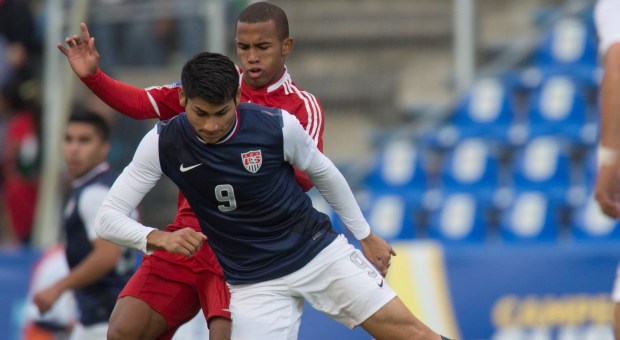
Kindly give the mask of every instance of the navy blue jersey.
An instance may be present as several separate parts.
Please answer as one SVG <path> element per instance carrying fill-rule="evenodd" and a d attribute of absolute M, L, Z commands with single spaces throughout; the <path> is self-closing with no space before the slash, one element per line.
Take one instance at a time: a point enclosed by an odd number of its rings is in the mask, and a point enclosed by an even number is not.
<path fill-rule="evenodd" d="M 232 284 L 244 284 L 265 281 L 289 274 L 304 266 L 338 236 L 327 216 L 314 209 L 310 199 L 296 183 L 293 168 L 284 158 L 282 123 L 282 111 L 253 104 L 243 103 L 238 106 L 238 118 L 232 135 L 222 143 L 206 144 L 197 138 L 185 114 L 159 124 L 159 158 L 162 171 L 178 186 L 198 217 L 201 227 L 218 259 L 227 281 Z"/>
<path fill-rule="evenodd" d="M 135 256 L 134 251 L 127 249 L 123 249 L 123 257 L 116 269 L 107 274 L 99 280 L 85 287 L 75 289 L 75 295 L 80 313 L 80 323 L 87 326 L 97 323 L 108 321 L 119 293 L 134 272 Z M 66 255 L 69 266 L 71 270 L 87 257 L 93 248 L 85 223 L 80 215 L 79 204 L 90 204 L 80 200 L 85 190 L 95 185 L 103 186 L 109 189 L 116 177 L 109 169 L 102 172 L 87 174 L 85 180 L 72 190 L 65 211 L 64 225 L 66 238 Z"/>

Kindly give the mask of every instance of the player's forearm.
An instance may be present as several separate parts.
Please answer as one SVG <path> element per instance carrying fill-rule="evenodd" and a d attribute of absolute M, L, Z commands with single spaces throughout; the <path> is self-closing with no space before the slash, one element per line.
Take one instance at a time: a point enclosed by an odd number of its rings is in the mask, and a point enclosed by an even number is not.
<path fill-rule="evenodd" d="M 102 249 L 95 248 L 85 259 L 72 269 L 69 275 L 59 281 L 58 285 L 63 291 L 66 290 L 80 288 L 87 286 L 96 282 L 114 269 L 120 257 L 120 249 L 116 246 L 109 246 Z M 104 242 L 106 241 L 98 240 L 100 242 Z"/>
<path fill-rule="evenodd" d="M 145 194 L 129 189 L 126 178 L 128 175 L 124 171 L 117 179 L 108 194 L 105 200 L 101 206 L 95 218 L 94 228 L 98 236 L 102 239 L 124 247 L 137 249 L 143 252 L 148 253 L 146 242 L 147 235 L 156 228 L 147 227 L 129 217 L 132 211 L 134 211 Z"/>
<path fill-rule="evenodd" d="M 605 71 L 600 90 L 601 102 L 600 143 L 605 146 L 613 148 L 620 151 L 620 59 L 620 44 L 615 44 L 610 47 L 605 58 Z"/>
<path fill-rule="evenodd" d="M 146 253 L 150 252 L 147 247 L 147 235 L 151 232 L 157 229 L 145 226 L 133 220 L 126 214 L 106 201 L 100 209 L 96 217 L 95 228 L 97 234 L 100 238 L 121 246 L 136 249 Z"/>
<path fill-rule="evenodd" d="M 94 75 L 80 78 L 87 87 L 104 102 L 116 111 L 135 119 L 143 119 L 160 118 L 157 114 L 150 103 L 146 90 L 118 81 L 110 77 L 98 68 Z"/>
<path fill-rule="evenodd" d="M 599 166 L 609 166 L 620 167 L 620 136 L 618 132 L 620 131 L 620 96 L 617 95 L 620 93 L 620 44 L 618 43 L 611 46 L 606 53 L 604 62 L 605 70 L 604 76 L 601 84 L 600 91 L 601 108 L 600 109 L 600 135 L 598 153 L 597 157 Z"/>
<path fill-rule="evenodd" d="M 330 160 L 321 153 L 316 153 L 315 158 L 319 158 L 312 161 L 307 173 L 312 180 L 315 186 L 326 200 L 332 207 L 346 226 L 358 240 L 366 238 L 370 233 L 370 227 L 365 219 L 345 178 Z"/>

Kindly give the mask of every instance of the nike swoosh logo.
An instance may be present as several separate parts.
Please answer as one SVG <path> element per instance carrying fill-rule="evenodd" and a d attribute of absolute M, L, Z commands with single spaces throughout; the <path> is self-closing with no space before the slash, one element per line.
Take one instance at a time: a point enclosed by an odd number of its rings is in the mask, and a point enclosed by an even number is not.
<path fill-rule="evenodd" d="M 379 284 L 378 282 L 378 285 L 381 289 L 383 286 L 384 282 L 383 278 Z"/>
<path fill-rule="evenodd" d="M 195 168 L 203 164 L 204 163 L 199 163 L 191 166 L 185 167 L 184 166 L 182 163 L 179 168 L 181 172 L 186 172 Z"/>

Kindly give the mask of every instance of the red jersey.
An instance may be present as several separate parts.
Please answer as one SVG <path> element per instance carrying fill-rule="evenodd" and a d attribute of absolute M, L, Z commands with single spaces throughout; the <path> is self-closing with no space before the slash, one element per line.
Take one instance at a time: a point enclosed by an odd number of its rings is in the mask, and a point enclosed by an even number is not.
<path fill-rule="evenodd" d="M 164 120 L 174 117 L 186 110 L 180 103 L 178 92 L 181 86 L 180 82 L 168 85 L 151 87 L 142 89 L 114 80 L 98 69 L 94 75 L 82 79 L 85 85 L 108 105 L 123 114 L 138 120 L 156 118 Z M 324 113 L 319 101 L 315 96 L 301 89 L 292 81 L 286 67 L 283 74 L 276 82 L 261 88 L 252 88 L 241 78 L 241 101 L 255 103 L 271 107 L 284 109 L 296 117 L 318 146 L 319 150 L 323 150 L 322 138 L 324 127 Z M 160 256 L 179 262 L 193 261 L 195 257 L 200 263 L 196 270 L 205 269 L 221 274 L 221 270 L 210 247 L 202 247 L 199 253 L 202 256 L 195 256 L 191 258 L 162 251 L 155 252 Z M 179 192 L 178 210 L 173 223 L 165 227 L 169 231 L 174 231 L 182 228 L 189 227 L 200 230 L 197 218 L 184 197 Z M 299 185 L 306 191 L 313 187 L 309 178 L 302 172 L 295 169 L 296 178 Z"/>

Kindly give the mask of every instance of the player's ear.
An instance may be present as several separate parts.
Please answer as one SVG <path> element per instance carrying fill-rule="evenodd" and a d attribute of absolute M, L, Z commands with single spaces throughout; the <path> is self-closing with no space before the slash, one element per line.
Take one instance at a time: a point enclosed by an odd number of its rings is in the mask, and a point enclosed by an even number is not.
<path fill-rule="evenodd" d="M 292 37 L 287 37 L 287 38 L 283 40 L 282 49 L 282 55 L 285 56 L 286 56 L 292 52 L 293 47 L 293 43 L 294 41 Z"/>
<path fill-rule="evenodd" d="M 101 150 L 103 158 L 106 159 L 107 159 L 109 153 L 111 148 L 111 146 L 110 142 L 106 141 L 103 145 Z"/>
<path fill-rule="evenodd" d="M 184 91 L 182 85 L 178 90 L 179 98 L 179 102 L 180 106 L 185 107 L 186 105 L 186 99 Z"/>
<path fill-rule="evenodd" d="M 241 97 L 241 87 L 240 85 L 237 89 L 236 95 L 235 98 L 235 104 L 240 103 Z"/>

